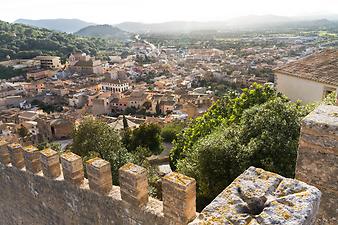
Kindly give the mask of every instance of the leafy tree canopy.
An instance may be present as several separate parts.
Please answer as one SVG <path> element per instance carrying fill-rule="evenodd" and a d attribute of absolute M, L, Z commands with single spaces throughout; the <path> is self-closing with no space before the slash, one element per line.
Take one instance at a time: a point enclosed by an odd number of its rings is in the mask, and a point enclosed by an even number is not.
<path fill-rule="evenodd" d="M 213 105 L 206 114 L 191 122 L 190 126 L 179 135 L 174 147 L 171 153 L 171 158 L 175 163 L 178 171 L 196 179 L 198 186 L 198 206 L 203 207 L 227 186 L 248 167 L 253 165 L 289 177 L 294 176 L 296 158 L 301 119 L 309 112 L 310 108 L 301 105 L 297 102 L 291 102 L 285 97 L 278 94 L 268 86 L 254 85 L 248 89 L 244 89 L 242 94 L 230 93 Z"/>
<path fill-rule="evenodd" d="M 92 156 L 98 156 L 110 162 L 112 171 L 113 181 L 116 184 L 118 184 L 118 169 L 127 162 L 131 160 L 131 155 L 124 146 L 123 146 L 119 136 L 115 131 L 115 130 L 105 123 L 103 121 L 97 120 L 91 117 L 87 117 L 76 127 L 74 128 L 73 135 L 73 142 L 72 151 L 77 154 L 83 157 L 88 158 Z"/>
<path fill-rule="evenodd" d="M 162 140 L 160 135 L 161 133 L 161 129 L 158 125 L 151 123 L 147 124 L 143 124 L 139 127 L 130 132 L 129 133 L 130 137 L 129 135 L 128 144 L 126 141 L 125 143 L 127 146 L 128 150 L 132 152 L 136 150 L 138 146 L 139 147 L 144 147 L 149 149 L 152 154 L 157 154 L 161 153 L 163 149 L 161 144 Z"/>
<path fill-rule="evenodd" d="M 117 46 L 116 41 L 103 39 L 94 37 L 82 37 L 70 34 L 32 27 L 26 25 L 9 23 L 0 21 L 0 61 L 5 60 L 8 56 L 13 59 L 18 58 L 32 58 L 36 56 L 44 54 L 51 55 L 56 55 L 64 59 L 71 53 L 77 51 L 81 51 L 93 55 L 100 55 L 99 52 L 107 50 L 112 50 Z"/>

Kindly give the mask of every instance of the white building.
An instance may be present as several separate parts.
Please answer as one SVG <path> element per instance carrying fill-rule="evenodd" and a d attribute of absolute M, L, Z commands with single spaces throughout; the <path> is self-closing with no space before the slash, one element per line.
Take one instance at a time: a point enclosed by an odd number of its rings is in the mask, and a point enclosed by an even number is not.
<path fill-rule="evenodd" d="M 318 53 L 313 54 L 300 60 L 289 63 L 275 70 L 275 82 L 277 91 L 282 93 L 294 101 L 301 100 L 305 103 L 316 102 L 320 101 L 330 93 L 334 91 L 338 88 L 338 50 L 329 49 Z"/>
<path fill-rule="evenodd" d="M 109 91 L 114 93 L 119 92 L 117 93 L 121 93 L 125 91 L 129 90 L 129 82 L 126 80 L 107 80 L 109 81 L 105 81 L 100 84 L 101 88 L 101 90 L 106 92 Z"/>

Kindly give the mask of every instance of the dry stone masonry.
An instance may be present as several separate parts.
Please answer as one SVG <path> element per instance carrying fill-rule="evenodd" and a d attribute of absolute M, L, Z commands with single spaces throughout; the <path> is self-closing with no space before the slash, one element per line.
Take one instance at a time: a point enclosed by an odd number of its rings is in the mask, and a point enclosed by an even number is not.
<path fill-rule="evenodd" d="M 169 174 L 162 178 L 162 192 L 163 202 L 148 196 L 147 170 L 130 162 L 119 169 L 119 175 L 120 187 L 112 185 L 111 164 L 101 158 L 94 158 L 85 162 L 88 179 L 84 178 L 82 158 L 71 152 L 60 154 L 51 149 L 39 151 L 33 146 L 23 147 L 19 144 L 0 141 L 0 224 L 13 225 L 21 224 L 50 225 L 92 225 L 187 225 L 269 225 L 273 224 L 286 225 L 314 225 L 319 205 L 320 209 L 318 224 L 323 225 L 337 225 L 337 174 L 338 112 L 337 107 L 321 106 L 304 120 L 301 135 L 297 165 L 297 178 L 303 181 L 286 178 L 276 174 L 252 167 L 248 169 L 236 179 L 210 204 L 200 214 L 196 213 L 196 183 L 194 179 L 175 172 Z M 316 187 L 308 185 L 302 181 L 319 187 L 323 194 L 323 200 L 320 205 L 321 193 Z"/>
<path fill-rule="evenodd" d="M 122 199 L 125 201 L 138 206 L 143 206 L 147 204 L 149 199 L 148 194 L 148 188 L 147 171 L 145 168 L 135 165 L 131 163 L 127 163 L 119 169 L 119 180 L 121 195 Z"/>
<path fill-rule="evenodd" d="M 317 224 L 320 225 L 338 225 L 338 106 L 331 106 L 321 105 L 306 117 L 304 119 L 302 125 L 299 146 L 296 173 L 296 178 L 319 188 L 322 193 L 322 199 Z"/>
<path fill-rule="evenodd" d="M 321 193 L 317 188 L 296 180 L 285 178 L 276 174 L 252 167 L 250 167 L 231 184 L 209 205 L 203 210 L 197 219 L 193 224 L 213 224 L 236 225 L 269 225 L 273 224 L 294 225 L 310 225 L 314 223 L 319 205 Z"/>

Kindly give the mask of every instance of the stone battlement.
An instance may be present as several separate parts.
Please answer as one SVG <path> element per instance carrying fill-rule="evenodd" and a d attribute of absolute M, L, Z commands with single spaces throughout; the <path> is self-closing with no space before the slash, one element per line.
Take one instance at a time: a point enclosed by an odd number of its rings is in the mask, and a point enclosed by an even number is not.
<path fill-rule="evenodd" d="M 317 225 L 338 225 L 338 106 L 333 106 L 321 105 L 307 116 L 304 119 L 302 123 L 297 162 L 296 173 L 296 178 L 319 188 L 323 194 L 318 218 Z"/>
<path fill-rule="evenodd" d="M 22 147 L 18 144 L 9 144 L 2 141 L 0 145 L 0 189 L 0 219 L 5 224 L 103 224 L 152 224 L 156 225 L 175 224 L 251 224 L 270 224 L 274 221 L 280 224 L 313 224 L 320 200 L 320 194 L 319 190 L 300 181 L 285 178 L 279 175 L 251 167 L 240 176 L 196 217 L 196 183 L 194 179 L 175 172 L 169 174 L 162 179 L 163 202 L 149 197 L 148 190 L 147 173 L 146 169 L 128 162 L 119 169 L 119 175 L 120 187 L 112 185 L 112 176 L 109 162 L 99 158 L 90 159 L 86 163 L 88 179 L 84 178 L 82 158 L 73 153 L 69 152 L 60 155 L 52 149 L 38 151 L 34 146 Z"/>
<path fill-rule="evenodd" d="M 99 158 L 94 158 L 85 162 L 87 178 L 84 177 L 84 167 L 82 158 L 74 153 L 68 152 L 60 155 L 52 149 L 39 150 L 33 146 L 23 147 L 19 144 L 0 141 L 0 223 L 8 225 L 24 224 L 51 225 L 91 224 L 106 225 L 114 224 L 119 225 L 149 225 L 219 224 L 232 225 L 268 225 L 272 224 L 295 225 L 314 225 L 321 198 L 321 192 L 315 187 L 298 180 L 286 178 L 274 173 L 251 167 L 246 170 L 218 195 L 214 201 L 203 209 L 201 213 L 196 213 L 196 183 L 194 179 L 175 172 L 170 173 L 162 178 L 162 190 L 163 202 L 150 197 L 148 192 L 147 169 L 128 162 L 119 169 L 119 176 L 120 186 L 112 186 L 111 163 Z M 321 106 L 303 120 L 298 156 L 296 178 L 317 186 L 323 193 L 324 202 L 320 204 L 320 224 L 336 224 L 337 192 L 337 147 L 338 107 L 332 106 Z"/>

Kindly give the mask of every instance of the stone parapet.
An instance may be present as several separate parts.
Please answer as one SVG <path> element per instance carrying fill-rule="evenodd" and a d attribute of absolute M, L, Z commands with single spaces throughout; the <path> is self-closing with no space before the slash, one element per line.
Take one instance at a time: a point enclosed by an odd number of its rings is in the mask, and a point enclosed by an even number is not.
<path fill-rule="evenodd" d="M 60 162 L 59 156 L 58 153 L 50 148 L 43 149 L 45 150 L 40 151 L 40 157 L 42 166 L 42 170 L 44 175 L 49 178 L 54 179 L 60 176 L 61 175 Z"/>
<path fill-rule="evenodd" d="M 7 148 L 8 143 L 6 141 L 2 140 L 0 140 L 0 162 L 5 165 L 9 164 L 11 160 L 10 159 L 10 155 L 8 151 L 8 146 Z"/>
<path fill-rule="evenodd" d="M 25 167 L 25 164 L 23 154 L 23 150 L 21 145 L 17 143 L 13 143 L 8 145 L 8 150 L 10 154 L 10 157 L 12 165 L 13 166 L 19 169 L 21 169 Z"/>
<path fill-rule="evenodd" d="M 333 106 L 321 105 L 306 117 L 302 121 L 301 133 L 299 143 L 296 171 L 296 178 L 317 187 L 321 190 L 323 195 L 317 222 L 318 225 L 336 225 L 338 222 L 338 178 L 338 106 Z"/>
<path fill-rule="evenodd" d="M 140 206 L 146 205 L 148 202 L 148 189 L 147 170 L 144 168 L 137 165 L 131 163 L 127 163 L 119 169 L 119 182 L 122 200 L 123 200 L 132 204 Z"/>
<path fill-rule="evenodd" d="M 194 219 L 196 215 L 196 181 L 192 178 L 186 176 L 175 172 L 172 172 L 162 178 L 162 190 L 163 206 L 163 210 L 164 216 L 175 222 L 175 224 L 186 224 Z"/>
<path fill-rule="evenodd" d="M 80 185 L 83 184 L 84 179 L 84 175 L 82 158 L 79 156 L 71 152 L 68 152 L 61 155 L 61 162 L 63 170 L 64 179 L 76 185 Z"/>
<path fill-rule="evenodd" d="M 41 171 L 42 167 L 41 169 L 40 154 L 39 149 L 33 146 L 28 146 L 23 148 L 25 164 L 27 170 L 33 173 L 37 173 Z"/>
<path fill-rule="evenodd" d="M 163 202 L 148 196 L 147 170 L 130 162 L 119 169 L 120 187 L 112 185 L 112 179 L 110 163 L 100 158 L 96 158 L 86 161 L 88 179 L 83 178 L 83 167 L 81 157 L 71 152 L 63 153 L 61 157 L 62 170 L 61 171 L 58 153 L 50 149 L 41 150 L 39 159 L 43 169 L 43 173 L 32 173 L 37 152 L 36 148 L 30 146 L 24 148 L 26 167 L 16 168 L 11 161 L 7 164 L 0 161 L 0 223 L 8 225 L 22 224 L 51 225 L 85 224 L 112 225 L 118 224 L 125 225 L 170 225 L 203 224 L 256 225 L 284 224 L 312 225 L 316 215 L 320 198 L 319 190 L 300 181 L 286 178 L 273 173 L 251 167 L 241 175 L 229 186 L 209 205 L 197 217 L 196 208 L 196 183 L 194 179 L 175 172 L 170 173 L 162 178 Z M 17 144 L 9 144 L 10 152 L 18 153 L 23 152 L 21 146 Z M 326 195 L 324 205 L 333 205 L 334 199 Z M 18 156 L 9 158 L 17 160 Z"/>
<path fill-rule="evenodd" d="M 90 189 L 101 194 L 107 194 L 111 191 L 112 187 L 112 178 L 111 167 L 109 162 L 104 160 L 97 157 L 92 159 L 91 159 L 86 162 L 86 167 L 88 176 L 89 184 Z"/>

